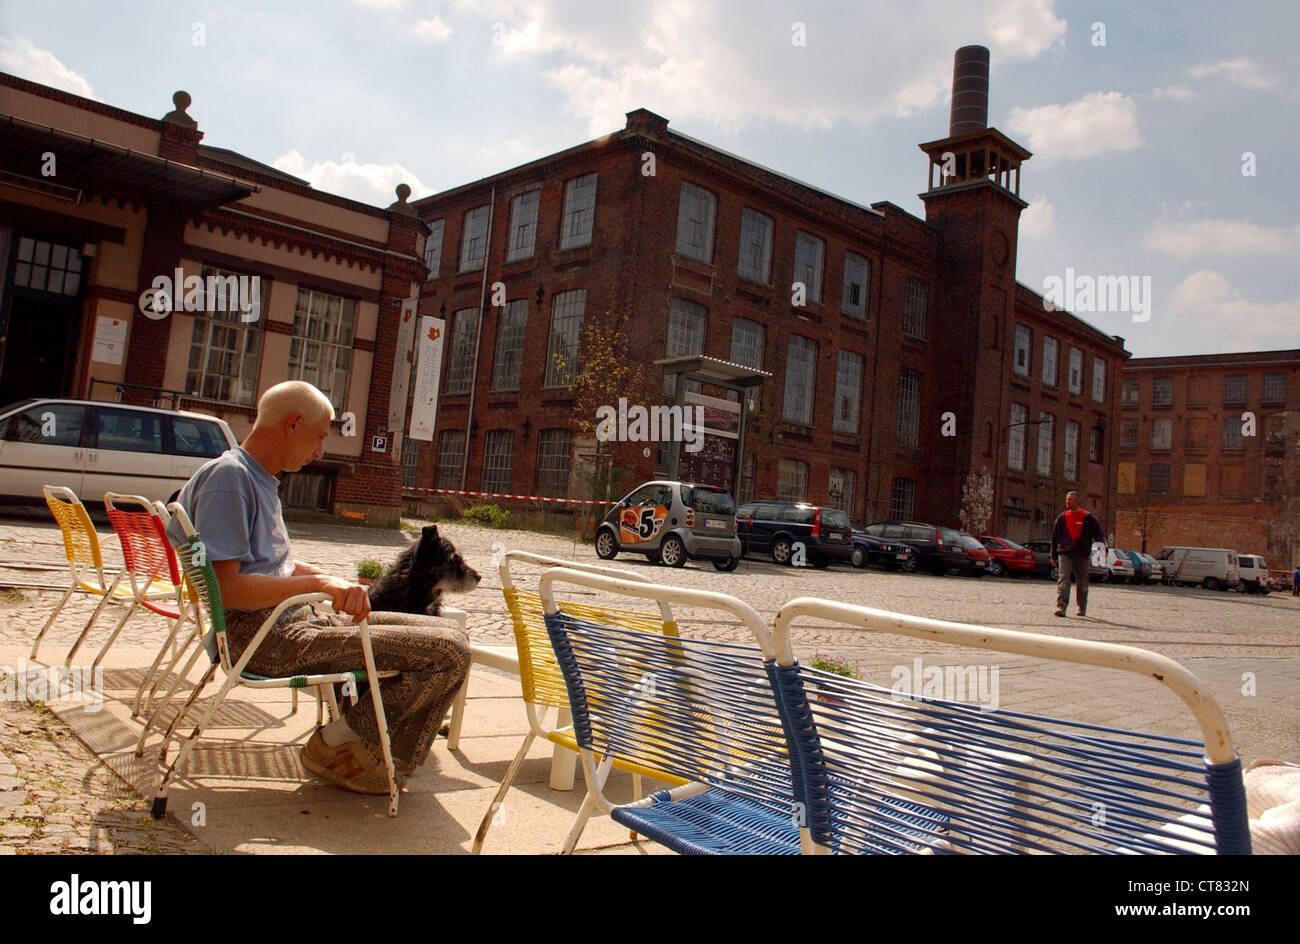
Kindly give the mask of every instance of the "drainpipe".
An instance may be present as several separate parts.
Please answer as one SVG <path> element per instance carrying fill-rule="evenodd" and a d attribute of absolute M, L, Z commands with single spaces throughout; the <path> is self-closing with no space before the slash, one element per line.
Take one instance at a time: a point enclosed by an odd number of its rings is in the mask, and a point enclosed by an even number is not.
<path fill-rule="evenodd" d="M 466 483 L 468 460 L 470 448 L 470 435 L 473 422 L 477 383 L 478 362 L 482 333 L 486 312 L 486 293 L 489 263 L 494 220 L 495 202 L 495 185 L 492 185 L 489 209 L 489 218 L 485 245 L 483 271 L 481 286 L 480 304 L 473 358 L 473 366 L 468 414 L 467 415 L 465 449 L 463 455 L 460 490 L 467 490 Z"/>

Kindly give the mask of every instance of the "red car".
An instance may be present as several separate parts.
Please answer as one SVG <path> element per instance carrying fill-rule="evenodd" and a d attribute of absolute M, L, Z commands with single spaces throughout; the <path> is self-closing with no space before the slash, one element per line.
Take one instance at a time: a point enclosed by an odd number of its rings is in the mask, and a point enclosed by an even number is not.
<path fill-rule="evenodd" d="M 980 543 L 987 549 L 990 556 L 989 571 L 993 576 L 1032 574 L 1037 563 L 1033 551 L 1007 539 L 989 535 L 975 535 Z"/>

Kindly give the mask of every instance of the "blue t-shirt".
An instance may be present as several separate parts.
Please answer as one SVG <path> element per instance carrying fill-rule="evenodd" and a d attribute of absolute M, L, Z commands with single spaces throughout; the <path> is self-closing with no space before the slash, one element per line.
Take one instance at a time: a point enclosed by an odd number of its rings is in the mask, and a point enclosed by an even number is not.
<path fill-rule="evenodd" d="M 295 566 L 278 495 L 279 481 L 264 468 L 240 445 L 203 465 L 181 489 L 178 499 L 201 537 L 208 558 L 213 561 L 240 560 L 239 573 L 265 576 L 292 576 Z M 168 525 L 168 535 L 175 546 L 186 540 L 177 520 Z"/>

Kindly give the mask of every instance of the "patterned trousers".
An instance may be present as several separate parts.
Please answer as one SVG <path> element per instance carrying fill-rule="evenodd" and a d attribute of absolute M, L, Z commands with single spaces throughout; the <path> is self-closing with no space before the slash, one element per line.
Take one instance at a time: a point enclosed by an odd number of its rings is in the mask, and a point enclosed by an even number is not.
<path fill-rule="evenodd" d="M 392 752 L 397 771 L 407 776 L 426 759 L 442 721 L 468 673 L 471 659 L 468 640 L 462 632 L 440 625 L 430 617 L 405 613 L 371 612 L 369 619 L 370 636 L 377 670 L 401 673 L 379 684 L 388 725 Z M 359 631 L 347 615 L 318 616 L 306 605 L 287 610 L 261 643 L 246 669 L 258 674 L 277 677 L 365 669 Z M 225 612 L 232 660 L 237 660 L 272 610 Z M 342 712 L 347 724 L 379 755 L 380 745 L 372 697 L 368 693 Z"/>

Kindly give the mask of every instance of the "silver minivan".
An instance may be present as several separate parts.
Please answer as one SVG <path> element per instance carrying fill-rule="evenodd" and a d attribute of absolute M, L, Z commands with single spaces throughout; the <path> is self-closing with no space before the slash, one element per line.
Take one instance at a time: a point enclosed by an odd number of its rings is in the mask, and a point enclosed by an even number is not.
<path fill-rule="evenodd" d="M 0 495 L 8 499 L 41 501 L 43 485 L 66 486 L 89 503 L 99 502 L 106 491 L 141 495 L 152 500 L 172 501 L 182 486 L 201 465 L 238 444 L 226 421 L 202 414 L 98 401 L 50 398 L 21 401 L 0 410 Z"/>

